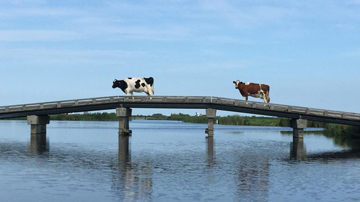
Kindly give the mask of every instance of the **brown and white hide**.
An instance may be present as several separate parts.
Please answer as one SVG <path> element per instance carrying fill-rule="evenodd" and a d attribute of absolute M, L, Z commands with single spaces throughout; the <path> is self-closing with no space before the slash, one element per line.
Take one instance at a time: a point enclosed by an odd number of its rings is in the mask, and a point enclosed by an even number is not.
<path fill-rule="evenodd" d="M 247 82 L 245 83 L 238 80 L 232 82 L 235 84 L 235 88 L 239 90 L 241 95 L 246 98 L 246 101 L 248 101 L 248 97 L 251 96 L 251 97 L 260 98 L 264 100 L 264 103 L 269 103 L 270 101 L 269 92 L 270 88 L 269 85 L 265 84 L 260 84 Z"/>

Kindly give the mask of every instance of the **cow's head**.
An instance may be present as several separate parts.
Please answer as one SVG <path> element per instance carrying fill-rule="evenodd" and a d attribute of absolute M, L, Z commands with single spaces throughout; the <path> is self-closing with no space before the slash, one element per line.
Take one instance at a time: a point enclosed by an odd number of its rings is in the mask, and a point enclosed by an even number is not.
<path fill-rule="evenodd" d="M 235 85 L 235 89 L 238 89 L 238 86 L 240 82 L 238 79 L 237 81 L 233 81 L 233 82 Z"/>
<path fill-rule="evenodd" d="M 118 80 L 115 79 L 113 82 L 112 88 L 120 87 L 119 84 Z"/>
<path fill-rule="evenodd" d="M 120 88 L 124 93 L 125 91 L 125 90 L 128 86 L 126 82 L 123 80 L 116 80 L 116 78 L 113 82 L 112 88 Z"/>

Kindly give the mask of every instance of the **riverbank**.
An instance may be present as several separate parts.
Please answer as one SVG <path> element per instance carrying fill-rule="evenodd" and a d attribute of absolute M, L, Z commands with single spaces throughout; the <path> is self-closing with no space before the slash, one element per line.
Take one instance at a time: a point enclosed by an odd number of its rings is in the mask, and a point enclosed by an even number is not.
<path fill-rule="evenodd" d="M 224 117 L 218 116 L 214 119 L 216 124 L 225 125 L 237 125 L 260 126 L 272 126 L 289 127 L 289 119 L 283 118 L 266 117 L 254 116 L 243 116 L 233 115 Z M 98 113 L 76 114 L 69 114 L 51 115 L 51 120 L 81 121 L 117 121 L 118 119 L 115 113 L 105 113 Z M 135 119 L 154 120 L 173 120 L 185 122 L 190 123 L 207 123 L 208 119 L 205 115 L 197 116 L 191 116 L 188 114 L 172 114 L 168 116 L 162 114 L 144 115 L 132 115 L 131 120 Z M 308 121 L 308 127 L 324 128 L 327 125 L 324 123 Z M 26 120 L 25 117 L 16 120 Z"/>
<path fill-rule="evenodd" d="M 290 127 L 289 119 L 283 118 L 265 117 L 253 116 L 243 116 L 233 115 L 224 117 L 218 116 L 214 119 L 216 124 L 225 125 L 236 125 L 259 126 L 271 126 Z M 103 113 L 81 114 L 70 114 L 52 115 L 50 120 L 58 120 L 91 121 L 117 121 L 118 119 L 115 113 L 108 113 Z M 180 121 L 188 123 L 207 123 L 208 119 L 205 115 L 197 116 L 192 116 L 185 114 L 179 113 L 181 114 L 172 114 L 168 116 L 160 114 L 154 114 L 149 116 L 139 115 L 132 115 L 131 120 L 137 119 L 152 120 L 171 120 Z M 327 125 L 324 123 L 308 121 L 308 127 L 324 128 Z"/>

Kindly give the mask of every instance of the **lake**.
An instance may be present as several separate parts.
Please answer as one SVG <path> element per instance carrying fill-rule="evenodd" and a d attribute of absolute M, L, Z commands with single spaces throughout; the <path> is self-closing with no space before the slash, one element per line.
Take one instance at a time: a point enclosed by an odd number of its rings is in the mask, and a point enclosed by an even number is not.
<path fill-rule="evenodd" d="M 115 202 L 122 201 L 162 201 L 166 202 L 177 201 L 297 201 L 358 201 L 360 197 L 360 156 L 356 141 L 349 141 L 342 138 L 331 138 L 324 136 L 322 131 L 306 132 L 303 142 L 293 142 L 291 128 L 268 127 L 232 126 L 215 125 L 214 138 L 206 138 L 205 129 L 208 125 L 166 121 L 135 120 L 130 122 L 130 128 L 133 132 L 131 137 L 118 137 L 118 122 L 51 121 L 47 128 L 46 139 L 37 139 L 30 136 L 30 128 L 25 121 L 0 121 L 0 201 L 8 202 L 17 201 L 37 202 L 90 201 Z"/>

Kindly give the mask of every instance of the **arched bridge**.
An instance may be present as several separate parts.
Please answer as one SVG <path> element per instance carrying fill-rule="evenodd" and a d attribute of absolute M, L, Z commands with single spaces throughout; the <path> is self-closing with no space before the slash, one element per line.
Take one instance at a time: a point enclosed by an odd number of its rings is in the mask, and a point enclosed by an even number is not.
<path fill-rule="evenodd" d="M 265 104 L 261 102 L 244 101 L 244 100 L 207 96 L 155 96 L 151 97 L 143 96 L 111 96 L 109 97 L 104 97 L 80 99 L 68 100 L 49 102 L 25 104 L 6 106 L 0 106 L 0 119 L 23 117 L 28 116 L 28 123 L 32 125 L 46 125 L 49 121 L 48 115 L 66 113 L 102 110 L 117 109 L 117 113 L 119 117 L 125 117 L 125 122 L 129 122 L 128 118 L 131 114 L 131 108 L 165 108 L 188 109 L 206 109 L 207 115 L 209 119 L 209 127 L 211 133 L 212 131 L 212 122 L 216 114 L 216 110 L 220 110 L 271 116 L 289 118 L 293 120 L 292 125 L 294 131 L 298 129 L 302 130 L 306 124 L 300 120 L 307 120 L 332 123 L 360 126 L 360 114 L 356 113 L 310 108 L 297 106 L 274 104 Z M 128 130 L 128 124 L 124 126 L 124 130 Z M 40 117 L 48 117 L 43 119 Z"/>
<path fill-rule="evenodd" d="M 165 108 L 188 109 L 208 109 L 208 108 L 227 111 L 247 113 L 297 119 L 305 119 L 315 121 L 335 123 L 350 125 L 360 126 L 360 114 L 347 112 L 311 108 L 287 105 L 273 104 L 265 104 L 261 102 L 244 101 L 244 100 L 207 96 L 156 96 L 152 97 L 138 96 L 131 97 L 123 96 L 113 96 L 109 97 L 104 97 L 80 99 L 58 101 L 38 103 L 24 104 L 5 106 L 0 106 L 0 119 L 23 117 L 31 115 L 46 115 L 77 112 L 103 110 L 115 109 L 120 107 L 131 108 Z"/>

